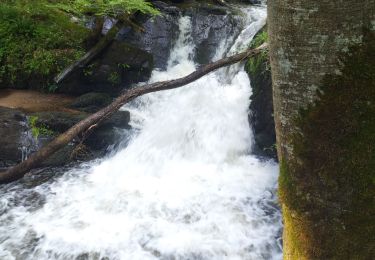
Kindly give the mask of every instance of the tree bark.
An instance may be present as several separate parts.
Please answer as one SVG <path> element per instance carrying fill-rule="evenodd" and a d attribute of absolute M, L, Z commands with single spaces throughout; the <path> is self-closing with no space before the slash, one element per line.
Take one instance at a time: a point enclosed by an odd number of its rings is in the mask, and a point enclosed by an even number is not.
<path fill-rule="evenodd" d="M 90 62 L 99 54 L 111 43 L 112 43 L 116 36 L 119 30 L 117 24 L 114 24 L 113 26 L 103 38 L 99 40 L 100 41 L 83 56 L 75 62 L 66 68 L 61 72 L 54 78 L 55 83 L 58 84 L 60 83 L 72 73 L 76 70 L 85 66 Z"/>
<path fill-rule="evenodd" d="M 339 1 L 292 0 L 273 0 L 268 2 L 268 26 L 271 64 L 273 85 L 273 98 L 278 152 L 278 156 L 281 163 L 279 194 L 290 194 L 289 199 L 285 199 L 281 195 L 284 223 L 283 241 L 284 245 L 284 259 L 367 259 L 352 253 L 360 249 L 350 242 L 351 237 L 344 235 L 342 229 L 333 230 L 329 224 L 329 220 L 318 222 L 310 217 L 318 211 L 324 211 L 322 207 L 316 206 L 304 211 L 294 206 L 299 203 L 298 199 L 303 198 L 312 201 L 322 195 L 329 194 L 330 190 L 326 190 L 321 169 L 317 167 L 316 158 L 303 158 L 297 153 L 293 141 L 293 136 L 299 135 L 306 139 L 307 133 L 302 131 L 297 124 L 297 120 L 300 110 L 314 104 L 317 99 L 317 90 L 322 84 L 323 79 L 328 75 L 340 75 L 338 57 L 340 52 L 347 51 L 349 46 L 357 43 L 361 43 L 363 34 L 362 27 L 369 26 L 375 29 L 375 0 Z M 321 217 L 344 223 L 344 218 L 332 215 L 326 211 L 327 215 Z M 351 245 L 350 252 L 345 255 L 341 250 L 336 250 L 339 243 L 343 245 Z M 311 170 L 308 174 L 298 171 L 305 165 L 311 165 Z M 313 194 L 313 190 L 319 190 L 321 194 Z M 329 247 L 336 240 L 337 246 Z M 337 205 L 342 206 L 342 202 L 337 200 Z M 356 234 L 360 238 L 362 234 Z"/>
<path fill-rule="evenodd" d="M 131 89 L 127 91 L 114 100 L 111 104 L 86 118 L 75 125 L 35 153 L 31 155 L 28 159 L 13 167 L 5 171 L 0 173 L 0 184 L 8 183 L 21 178 L 30 170 L 40 165 L 40 163 L 73 140 L 76 136 L 85 131 L 90 131 L 92 128 L 97 126 L 103 119 L 107 118 L 117 111 L 121 106 L 139 96 L 149 93 L 181 87 L 192 82 L 217 69 L 242 61 L 248 57 L 255 55 L 267 48 L 267 44 L 263 44 L 263 45 L 255 49 L 248 50 L 244 52 L 228 57 L 224 58 L 212 63 L 202 66 L 192 73 L 184 77 L 172 80 L 153 83 Z"/>

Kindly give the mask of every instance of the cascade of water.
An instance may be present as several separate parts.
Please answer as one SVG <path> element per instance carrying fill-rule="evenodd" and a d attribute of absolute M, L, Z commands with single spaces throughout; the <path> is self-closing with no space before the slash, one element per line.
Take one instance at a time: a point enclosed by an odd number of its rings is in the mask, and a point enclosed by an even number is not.
<path fill-rule="evenodd" d="M 275 204 L 275 193 L 278 171 L 275 162 L 262 162 L 250 154 L 252 139 L 247 117 L 251 90 L 247 74 L 239 67 L 230 75 L 225 75 L 223 70 L 208 75 L 197 81 L 179 89 L 149 94 L 138 99 L 124 108 L 131 112 L 133 128 L 140 129 L 126 147 L 111 157 L 83 169 L 73 169 L 54 183 L 38 186 L 35 191 L 46 196 L 45 205 L 30 210 L 23 206 L 9 207 L 9 199 L 13 193 L 6 194 L 0 201 L 0 238 L 0 259 L 126 259 L 281 259 L 281 250 L 278 240 L 281 227 L 280 213 Z M 180 35 L 172 52 L 166 71 L 153 71 L 151 81 L 165 80 L 183 76 L 195 69 L 196 65 L 192 59 L 194 48 L 190 34 L 191 21 L 189 17 L 181 17 L 179 21 Z M 236 44 L 245 44 L 242 39 L 238 38 Z M 255 9 L 254 12 L 265 13 L 264 9 Z M 228 77 L 225 84 L 219 79 Z M 266 18 L 259 14 L 258 19 Z"/>

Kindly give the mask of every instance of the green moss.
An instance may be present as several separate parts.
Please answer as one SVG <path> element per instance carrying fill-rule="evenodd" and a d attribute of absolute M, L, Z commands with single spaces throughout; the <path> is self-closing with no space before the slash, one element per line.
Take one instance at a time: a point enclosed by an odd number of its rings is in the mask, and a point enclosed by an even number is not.
<path fill-rule="evenodd" d="M 113 85 L 118 85 L 121 81 L 121 80 L 120 76 L 118 72 L 111 72 L 109 75 L 107 80 L 109 80 L 107 81 Z"/>
<path fill-rule="evenodd" d="M 143 0 L 105 0 L 107 1 L 99 0 L 60 0 L 59 3 L 52 5 L 71 13 L 78 15 L 87 14 L 91 15 L 104 17 L 105 16 L 109 16 L 117 19 L 125 17 L 133 13 L 138 12 L 146 14 L 155 15 L 160 15 L 160 11 L 154 8 L 150 2 Z"/>
<path fill-rule="evenodd" d="M 288 162 L 282 160 L 279 183 L 279 196 L 283 206 L 284 218 L 288 225 L 285 229 L 285 239 L 288 244 L 288 259 L 302 259 L 301 254 L 308 259 L 371 259 L 375 252 L 375 243 L 372 238 L 375 233 L 375 225 L 374 221 L 375 211 L 375 144 L 375 32 L 366 32 L 363 44 L 351 47 L 349 52 L 342 55 L 341 60 L 342 67 L 340 75 L 330 75 L 325 78 L 318 92 L 318 99 L 313 105 L 301 111 L 300 116 L 295 120 L 300 133 L 290 136 L 293 145 L 294 155 Z"/>
<path fill-rule="evenodd" d="M 255 75 L 269 71 L 270 71 L 269 58 L 268 50 L 265 50 L 260 53 L 248 59 L 247 64 L 246 62 L 245 68 L 248 74 L 255 77 Z M 268 40 L 268 34 L 267 32 L 264 28 L 263 30 L 259 32 L 251 42 L 248 48 L 252 48 L 252 49 L 256 48 L 260 46 Z"/>
<path fill-rule="evenodd" d="M 30 116 L 28 120 L 29 124 L 30 128 L 31 126 L 31 131 L 34 138 L 36 139 L 40 136 L 50 136 L 54 135 L 54 131 L 51 130 L 46 127 L 46 126 L 38 124 L 38 117 L 36 116 Z"/>
<path fill-rule="evenodd" d="M 268 41 L 268 34 L 266 30 L 264 28 L 260 33 L 259 32 L 251 42 L 249 47 L 252 48 L 256 48 L 260 46 L 264 43 Z"/>
<path fill-rule="evenodd" d="M 83 41 L 88 34 L 88 30 L 81 25 L 73 23 L 67 14 L 56 9 L 49 7 L 46 0 L 4 0 L 0 6 L 0 87 L 16 87 L 20 88 L 33 87 L 48 89 L 53 76 L 84 53 L 83 45 Z"/>

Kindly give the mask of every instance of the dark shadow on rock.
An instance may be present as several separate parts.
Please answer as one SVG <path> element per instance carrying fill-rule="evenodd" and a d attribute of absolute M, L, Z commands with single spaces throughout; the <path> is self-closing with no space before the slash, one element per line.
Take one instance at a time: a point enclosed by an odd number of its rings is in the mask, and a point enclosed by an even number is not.
<path fill-rule="evenodd" d="M 123 42 L 115 41 L 109 46 L 103 52 L 88 65 L 86 67 L 74 72 L 62 83 L 58 90 L 59 92 L 74 95 L 79 95 L 90 92 L 103 92 L 115 96 L 125 88 L 130 87 L 131 84 L 146 81 L 148 80 L 153 69 L 153 56 L 149 53 L 133 45 Z"/>
<path fill-rule="evenodd" d="M 31 140 L 29 139 L 28 132 L 27 119 L 25 114 L 19 110 L 10 108 L 0 107 L 0 168 L 6 167 L 20 162 L 28 149 L 33 145 Z"/>

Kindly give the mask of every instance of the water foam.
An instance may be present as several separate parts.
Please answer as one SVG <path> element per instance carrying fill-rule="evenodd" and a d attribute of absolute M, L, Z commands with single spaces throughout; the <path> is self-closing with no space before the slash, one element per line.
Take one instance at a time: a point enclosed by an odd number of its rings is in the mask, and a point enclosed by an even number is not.
<path fill-rule="evenodd" d="M 0 219 L 0 259 L 101 259 L 105 257 L 112 259 L 281 259 L 281 252 L 278 240 L 281 224 L 280 212 L 275 205 L 275 194 L 278 171 L 275 162 L 261 162 L 249 153 L 252 143 L 252 136 L 247 117 L 251 91 L 248 78 L 244 70 L 238 69 L 233 75 L 225 75 L 223 70 L 210 74 L 188 86 L 179 89 L 149 94 L 124 107 L 131 112 L 133 127 L 139 130 L 127 147 L 109 158 L 82 168 L 72 169 L 56 182 L 39 186 L 33 191 L 46 196 L 44 205 L 30 210 L 24 205 L 11 208 L 7 206 L 14 192 L 9 191 L 0 201 L 0 208 L 5 212 Z M 191 21 L 189 17 L 181 17 L 179 21 L 180 35 L 172 52 L 166 71 L 153 71 L 151 82 L 184 76 L 195 69 L 196 65 L 191 59 L 194 49 L 190 36 Z M 261 25 L 265 19 L 265 10 L 260 8 L 251 11 L 259 13 L 257 22 Z M 240 37 L 236 43 L 239 47 L 243 41 Z"/>

